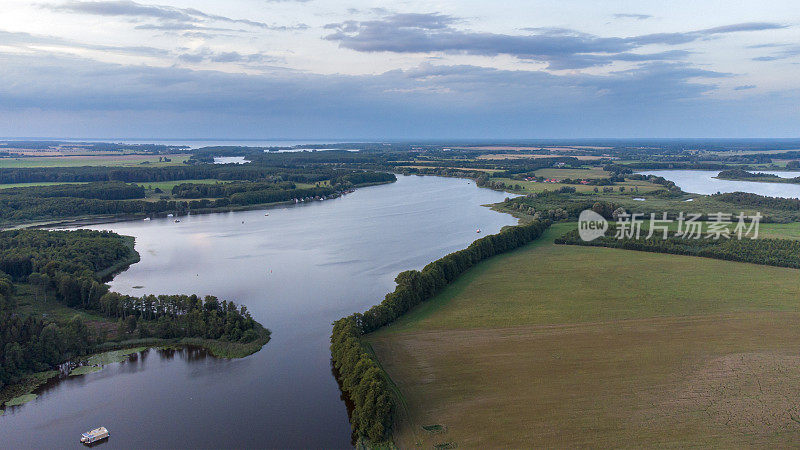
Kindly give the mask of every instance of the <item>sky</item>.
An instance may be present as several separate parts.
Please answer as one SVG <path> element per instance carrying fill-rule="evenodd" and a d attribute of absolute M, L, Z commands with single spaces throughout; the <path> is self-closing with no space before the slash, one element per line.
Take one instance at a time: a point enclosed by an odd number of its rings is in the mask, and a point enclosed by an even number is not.
<path fill-rule="evenodd" d="M 481 1 L 261 0 L 0 0 L 0 137 L 215 139 L 518 139 L 563 138 L 800 137 L 800 11 L 795 0 L 635 0 Z"/>

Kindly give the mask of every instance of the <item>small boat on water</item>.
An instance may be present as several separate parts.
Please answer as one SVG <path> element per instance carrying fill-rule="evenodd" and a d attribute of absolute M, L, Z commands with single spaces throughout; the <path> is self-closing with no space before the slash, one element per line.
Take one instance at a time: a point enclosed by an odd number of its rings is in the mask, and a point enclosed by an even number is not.
<path fill-rule="evenodd" d="M 149 217 L 147 217 L 142 220 L 146 221 L 150 221 L 152 219 Z"/>
<path fill-rule="evenodd" d="M 81 434 L 80 442 L 84 444 L 92 444 L 102 440 L 107 439 L 110 435 L 108 431 L 105 427 L 100 427 L 95 429 Z"/>
<path fill-rule="evenodd" d="M 173 217 L 173 215 L 174 214 L 171 213 L 167 214 L 167 217 Z"/>
<path fill-rule="evenodd" d="M 175 219 L 174 222 L 175 223 L 179 223 L 182 222 L 178 219 Z"/>
<path fill-rule="evenodd" d="M 481 233 L 481 231 L 482 230 L 478 229 L 477 228 L 476 233 Z"/>

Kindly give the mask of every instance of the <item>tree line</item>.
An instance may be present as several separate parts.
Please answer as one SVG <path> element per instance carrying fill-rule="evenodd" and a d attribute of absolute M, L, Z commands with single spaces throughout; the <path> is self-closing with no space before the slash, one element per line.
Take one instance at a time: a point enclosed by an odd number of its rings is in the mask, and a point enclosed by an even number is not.
<path fill-rule="evenodd" d="M 451 253 L 425 266 L 421 271 L 413 270 L 401 272 L 395 279 L 397 285 L 394 291 L 386 295 L 382 302 L 363 313 L 356 313 L 335 322 L 331 338 L 331 348 L 332 362 L 339 375 L 342 388 L 352 400 L 354 407 L 350 418 L 353 431 L 358 437 L 374 444 L 384 441 L 388 438 L 396 406 L 384 374 L 369 352 L 362 346 L 360 337 L 392 322 L 419 304 L 430 299 L 467 270 L 479 262 L 491 257 L 520 247 L 538 238 L 549 227 L 550 221 L 532 221 L 528 224 L 504 228 L 501 232 L 477 240 L 465 249 Z"/>
<path fill-rule="evenodd" d="M 740 240 L 735 238 L 722 238 L 717 240 L 704 238 L 696 239 L 685 239 L 670 232 L 666 240 L 659 234 L 649 239 L 615 238 L 616 227 L 611 225 L 605 236 L 588 242 L 581 239 L 577 230 L 573 230 L 555 240 L 555 244 L 594 246 L 653 252 L 706 257 L 725 260 L 783 267 L 800 268 L 800 241 L 785 239 L 756 239 L 744 238 Z"/>

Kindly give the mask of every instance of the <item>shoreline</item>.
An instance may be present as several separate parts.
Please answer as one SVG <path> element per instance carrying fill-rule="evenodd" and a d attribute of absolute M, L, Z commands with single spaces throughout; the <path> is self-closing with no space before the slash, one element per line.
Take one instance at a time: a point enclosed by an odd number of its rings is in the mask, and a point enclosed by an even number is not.
<path fill-rule="evenodd" d="M 37 398 L 36 390 L 58 377 L 62 377 L 57 382 L 69 377 L 78 376 L 99 371 L 105 366 L 119 361 L 115 359 L 99 366 L 82 364 L 87 362 L 92 358 L 96 358 L 116 352 L 134 349 L 137 352 L 123 353 L 125 358 L 131 354 L 150 349 L 169 349 L 202 348 L 212 357 L 220 359 L 241 359 L 260 351 L 271 339 L 271 332 L 262 326 L 259 331 L 259 337 L 254 341 L 247 343 L 238 343 L 226 341 L 191 337 L 168 339 L 150 338 L 121 341 L 110 341 L 98 345 L 94 352 L 74 358 L 58 365 L 56 369 L 48 370 L 31 374 L 16 383 L 5 386 L 0 390 L 0 417 L 4 416 L 4 410 L 10 407 L 17 407 Z M 75 369 L 81 367 L 91 367 L 90 371 L 74 373 Z"/>
<path fill-rule="evenodd" d="M 195 214 L 199 215 L 225 213 L 256 210 L 264 208 L 270 209 L 282 206 L 299 204 L 292 201 L 285 201 L 248 205 L 217 207 L 219 208 L 204 208 L 186 211 L 182 213 L 178 212 L 163 212 L 151 214 L 142 213 L 130 214 L 83 216 L 47 221 L 37 221 L 0 224 L 0 231 L 27 228 L 72 228 L 86 226 L 142 220 L 147 217 L 166 218 L 170 213 L 177 217 L 183 217 Z M 361 184 L 352 189 L 388 184 L 396 181 L 386 181 Z M 320 200 L 312 200 L 309 202 L 322 201 Z M 339 195 L 333 199 L 343 196 Z"/>

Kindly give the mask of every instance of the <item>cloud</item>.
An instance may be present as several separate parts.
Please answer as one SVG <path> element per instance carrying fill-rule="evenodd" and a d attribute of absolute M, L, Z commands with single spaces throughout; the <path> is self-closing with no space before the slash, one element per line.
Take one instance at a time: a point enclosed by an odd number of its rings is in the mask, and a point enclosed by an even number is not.
<path fill-rule="evenodd" d="M 169 21 L 191 23 L 195 23 L 212 21 L 239 24 L 260 28 L 271 28 L 266 23 L 244 19 L 235 19 L 218 15 L 208 14 L 194 8 L 178 8 L 170 6 L 141 4 L 130 0 L 99 0 L 95 1 L 71 1 L 56 5 L 42 5 L 54 11 L 103 16 L 128 17 L 143 19 L 155 19 L 161 21 Z"/>
<path fill-rule="evenodd" d="M 257 75 L 168 67 L 126 66 L 67 56 L 0 54 L 0 135 L 213 137 L 380 137 L 384 138 L 453 137 L 664 136 L 757 134 L 767 128 L 753 128 L 753 123 L 769 123 L 770 134 L 794 131 L 798 120 L 797 93 L 785 92 L 773 97 L 753 96 L 745 103 L 721 103 L 708 96 L 716 89 L 714 82 L 729 75 L 695 68 L 682 63 L 647 62 L 634 69 L 603 75 L 572 74 L 558 75 L 542 71 L 505 70 L 467 65 L 422 64 L 407 70 L 392 70 L 376 75 L 322 75 L 289 70 L 276 70 Z M 249 55 L 221 54 L 206 57 L 241 59 Z"/>
<path fill-rule="evenodd" d="M 736 91 L 740 91 L 754 89 L 758 86 L 755 85 L 742 85 L 732 88 Z"/>
<path fill-rule="evenodd" d="M 258 64 L 270 62 L 277 62 L 279 59 L 263 53 L 242 54 L 236 51 L 222 52 L 216 52 L 207 48 L 202 49 L 191 53 L 183 53 L 177 56 L 181 61 L 191 63 L 213 62 L 216 63 L 243 63 Z"/>
<path fill-rule="evenodd" d="M 617 14 L 614 14 L 614 18 L 621 19 L 629 19 L 644 20 L 649 19 L 653 17 L 652 15 L 640 14 L 621 13 Z"/>
<path fill-rule="evenodd" d="M 171 55 L 169 51 L 157 48 L 146 46 L 115 46 L 84 43 L 72 40 L 51 36 L 37 35 L 21 32 L 11 32 L 0 29 L 0 42 L 5 46 L 36 52 L 47 53 L 43 50 L 39 50 L 39 47 L 55 48 L 62 51 L 71 52 L 78 50 L 88 50 L 128 54 L 153 57 L 162 57 Z"/>
<path fill-rule="evenodd" d="M 769 61 L 774 61 L 793 58 L 800 56 L 800 45 L 774 44 L 765 44 L 761 46 L 754 46 L 750 48 L 768 48 L 773 47 L 782 49 L 775 54 L 762 56 L 752 58 L 753 61 L 758 61 L 762 62 Z"/>
<path fill-rule="evenodd" d="M 662 33 L 624 38 L 614 37 L 602 37 L 563 28 L 540 28 L 526 29 L 532 34 L 514 35 L 465 31 L 454 27 L 460 20 L 451 16 L 437 13 L 425 14 L 394 14 L 378 20 L 356 21 L 352 20 L 326 25 L 326 29 L 333 31 L 324 38 L 336 42 L 342 47 L 361 52 L 427 53 L 437 52 L 489 56 L 505 54 L 522 59 L 541 61 L 549 63 L 551 69 L 573 69 L 607 65 L 615 61 L 644 61 L 677 60 L 685 57 L 687 52 L 632 53 L 644 46 L 654 44 L 676 45 L 691 42 L 711 36 L 737 32 L 775 29 L 785 27 L 779 24 L 757 22 L 736 24 L 682 33 Z"/>

